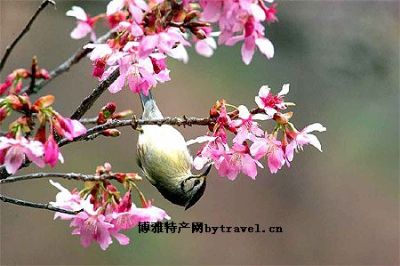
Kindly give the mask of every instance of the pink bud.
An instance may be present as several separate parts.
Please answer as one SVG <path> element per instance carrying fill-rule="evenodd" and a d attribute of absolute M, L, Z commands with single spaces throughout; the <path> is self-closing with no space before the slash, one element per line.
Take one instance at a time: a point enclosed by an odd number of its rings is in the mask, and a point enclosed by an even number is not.
<path fill-rule="evenodd" d="M 51 134 L 46 142 L 44 146 L 45 150 L 45 154 L 44 159 L 45 163 L 49 164 L 52 167 L 54 167 L 57 163 L 58 158 L 59 160 L 59 149 L 58 145 L 55 141 L 53 135 Z"/>

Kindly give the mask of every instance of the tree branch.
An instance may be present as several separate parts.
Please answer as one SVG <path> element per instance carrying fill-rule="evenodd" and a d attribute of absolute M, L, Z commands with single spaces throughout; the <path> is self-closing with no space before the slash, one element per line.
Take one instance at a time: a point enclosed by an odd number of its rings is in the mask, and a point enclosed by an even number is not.
<path fill-rule="evenodd" d="M 89 49 L 79 48 L 74 54 L 61 64 L 50 72 L 49 74 L 50 78 L 47 80 L 42 80 L 36 83 L 35 87 L 32 91 L 29 86 L 25 86 L 21 91 L 21 94 L 26 93 L 29 95 L 36 93 L 49 83 L 54 79 L 64 73 L 68 71 L 71 67 L 79 62 L 83 58 L 93 50 L 94 49 Z M 96 40 L 95 44 L 103 43 L 108 39 L 109 39 L 114 32 L 113 31 L 109 31 L 109 32 L 105 34 Z"/>
<path fill-rule="evenodd" d="M 0 184 L 11 183 L 19 181 L 29 180 L 33 179 L 48 178 L 50 177 L 61 178 L 72 180 L 77 180 L 87 182 L 85 181 L 90 181 L 109 180 L 116 179 L 115 175 L 100 175 L 102 176 L 94 175 L 90 175 L 78 173 L 31 173 L 33 174 L 29 174 L 17 176 L 13 176 L 6 179 L 0 180 Z"/>
<path fill-rule="evenodd" d="M 0 194 L 0 199 L 4 202 L 22 206 L 27 207 L 35 208 L 44 209 L 51 211 L 74 215 L 82 211 L 82 210 L 75 211 L 71 211 L 55 207 L 48 203 L 46 204 L 39 203 L 35 203 L 18 199 L 6 196 Z"/>
<path fill-rule="evenodd" d="M 5 53 L 0 61 L 0 72 L 1 72 L 7 60 L 13 49 L 16 45 L 22 38 L 30 29 L 31 26 L 42 10 L 44 10 L 48 4 L 56 5 L 54 4 L 56 3 L 52 0 L 44 0 L 40 5 L 34 14 L 21 32 L 12 43 L 8 46 L 7 47 Z"/>
<path fill-rule="evenodd" d="M 95 124 L 96 126 L 97 122 L 97 117 L 92 117 L 94 118 L 82 118 L 78 121 L 81 123 L 85 125 L 91 125 Z"/>
<path fill-rule="evenodd" d="M 104 80 L 94 89 L 90 95 L 86 97 L 78 107 L 74 113 L 72 114 L 71 119 L 75 119 L 79 120 L 91 107 L 94 103 L 101 95 L 118 77 L 120 73 L 118 68 L 112 72 L 108 78 Z"/>
<path fill-rule="evenodd" d="M 108 122 L 104 124 L 95 126 L 87 130 L 86 134 L 82 135 L 71 140 L 65 138 L 60 140 L 58 143 L 60 147 L 68 144 L 74 142 L 85 140 L 91 140 L 98 136 L 98 134 L 107 129 L 124 127 L 131 126 L 135 128 L 139 127 L 143 125 L 156 125 L 160 126 L 165 124 L 177 126 L 185 126 L 200 125 L 205 126 L 210 124 L 214 122 L 211 118 L 205 118 L 187 117 L 185 116 L 181 118 L 179 117 L 167 117 L 160 119 L 149 120 L 145 120 L 141 119 L 132 121 L 133 120 L 113 120 Z M 95 137 L 90 137 L 94 135 Z"/>

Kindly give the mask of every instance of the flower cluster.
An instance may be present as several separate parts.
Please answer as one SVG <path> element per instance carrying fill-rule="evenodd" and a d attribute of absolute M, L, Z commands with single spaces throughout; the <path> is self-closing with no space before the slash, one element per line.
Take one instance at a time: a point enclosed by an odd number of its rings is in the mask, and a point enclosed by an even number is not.
<path fill-rule="evenodd" d="M 146 200 L 141 192 L 138 188 L 135 182 L 141 179 L 137 174 L 131 173 L 112 173 L 110 164 L 105 162 L 105 165 L 97 168 L 96 173 L 97 177 L 105 176 L 116 179 L 123 184 L 127 191 L 122 197 L 117 188 L 107 179 L 97 181 L 85 182 L 85 188 L 79 192 L 76 188 L 70 191 L 59 184 L 50 180 L 51 184 L 60 190 L 56 197 L 56 201 L 50 203 L 54 206 L 71 211 L 78 211 L 75 215 L 71 214 L 57 213 L 53 217 L 71 221 L 70 226 L 74 228 L 72 232 L 73 235 L 79 235 L 82 246 L 87 247 L 93 242 L 97 242 L 102 250 L 107 249 L 112 242 L 112 237 L 116 239 L 121 245 L 125 245 L 129 244 L 129 238 L 120 231 L 125 230 L 129 230 L 135 227 L 140 222 L 156 222 L 171 218 L 166 213 L 166 212 L 158 207 L 152 206 L 151 202 Z M 132 189 L 135 189 L 140 197 L 142 207 L 137 207 L 132 201 Z"/>
<path fill-rule="evenodd" d="M 294 156 L 294 152 L 302 148 L 305 144 L 310 144 L 321 151 L 321 145 L 316 136 L 310 133 L 314 131 L 321 132 L 327 130 L 322 125 L 317 123 L 306 127 L 299 132 L 289 120 L 293 114 L 292 112 L 282 113 L 287 107 L 295 104 L 284 101 L 284 97 L 289 91 L 289 84 L 285 84 L 280 92 L 276 95 L 271 92 L 269 86 L 262 86 L 255 100 L 257 107 L 249 112 L 248 108 L 242 105 L 236 107 L 229 105 L 223 100 L 217 102 L 210 111 L 210 117 L 214 122 L 209 128 L 208 134 L 195 140 L 187 142 L 188 144 L 206 142 L 198 152 L 194 160 L 194 168 L 201 169 L 207 164 L 212 162 L 217 170 L 220 176 L 225 176 L 232 180 L 234 180 L 240 172 L 254 179 L 257 174 L 257 167 L 263 168 L 260 160 L 266 157 L 268 166 L 271 173 L 276 173 L 285 163 L 289 166 Z M 261 128 L 257 120 L 271 120 L 275 121 L 275 126 L 271 133 L 268 133 Z M 230 146 L 227 134 L 229 132 L 233 133 L 234 137 Z M 229 106 L 235 109 L 230 112 L 226 111 Z"/>
<path fill-rule="evenodd" d="M 217 43 L 231 46 L 242 40 L 243 44 L 241 49 L 242 59 L 246 65 L 250 63 L 254 54 L 256 47 L 269 59 L 273 57 L 274 53 L 274 48 L 271 42 L 265 36 L 265 29 L 262 23 L 265 22 L 271 23 L 277 21 L 276 14 L 276 4 L 267 6 L 264 0 L 242 0 L 238 1 L 232 0 L 201 0 L 200 3 L 204 10 L 202 19 L 211 22 L 217 22 L 221 32 Z"/>
<path fill-rule="evenodd" d="M 125 118 L 131 116 L 133 114 L 132 110 L 126 110 L 118 112 L 116 112 L 116 105 L 114 102 L 110 102 L 101 108 L 101 109 L 96 120 L 96 124 L 99 125 L 105 124 L 106 122 L 111 121 L 114 119 L 118 119 Z M 111 129 L 107 129 L 101 132 L 102 136 L 112 137 L 116 137 L 120 136 L 121 132 L 117 129 L 113 128 Z"/>
<path fill-rule="evenodd" d="M 214 36 L 218 36 L 219 45 L 233 45 L 243 40 L 242 53 L 242 60 L 249 65 L 257 45 L 261 52 L 269 58 L 273 58 L 274 50 L 273 45 L 265 36 L 263 23 L 270 23 L 276 21 L 276 4 L 266 4 L 264 0 L 243 0 L 239 1 L 229 0 L 203 0 L 199 1 L 187 0 L 182 1 L 170 0 L 112 0 L 107 6 L 106 13 L 91 17 L 81 8 L 74 6 L 66 14 L 77 19 L 77 27 L 71 32 L 71 38 L 81 39 L 90 33 L 93 40 L 95 38 L 94 27 L 98 19 L 104 18 L 115 33 L 113 37 L 109 39 L 103 44 L 89 44 L 84 47 L 92 50 L 90 58 L 94 66 L 92 75 L 102 80 L 106 79 L 114 70 L 118 69 L 120 74 L 116 81 L 108 88 L 111 93 L 117 93 L 127 84 L 131 91 L 147 95 L 150 89 L 161 83 L 170 80 L 167 64 L 167 56 L 186 62 L 188 62 L 188 55 L 185 47 L 190 46 L 193 42 L 198 53 L 208 57 L 212 55 L 217 46 Z M 221 32 L 213 31 L 211 22 L 215 24 Z"/>
<path fill-rule="evenodd" d="M 0 99 L 0 123 L 12 112 L 23 114 L 9 125 L 9 130 L 5 135 L 0 137 L 0 164 L 4 165 L 8 173 L 12 174 L 16 173 L 26 159 L 30 160 L 38 166 L 43 167 L 47 164 L 53 167 L 60 161 L 63 162 L 63 158 L 59 150 L 59 148 L 54 136 L 55 133 L 59 137 L 64 137 L 70 140 L 83 134 L 86 133 L 86 129 L 79 121 L 66 118 L 53 109 L 54 96 L 50 95 L 40 97 L 33 105 L 30 101 L 29 96 L 11 94 L 6 97 Z M 37 130 L 33 137 L 28 137 L 34 134 L 35 128 L 37 124 Z M 47 128 L 49 134 L 46 134 Z"/>
<path fill-rule="evenodd" d="M 8 90 L 8 94 L 19 94 L 21 91 L 23 85 L 23 81 L 27 79 L 33 79 L 37 80 L 44 79 L 49 79 L 49 74 L 47 70 L 38 67 L 36 58 L 34 56 L 32 64 L 32 71 L 22 68 L 15 70 L 7 76 L 5 81 L 0 84 L 0 95 L 4 95 Z"/>

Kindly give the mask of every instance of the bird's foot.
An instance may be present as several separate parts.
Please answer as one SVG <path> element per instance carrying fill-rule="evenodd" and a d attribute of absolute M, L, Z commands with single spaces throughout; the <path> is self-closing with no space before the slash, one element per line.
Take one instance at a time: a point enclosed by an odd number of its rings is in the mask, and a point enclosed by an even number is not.
<path fill-rule="evenodd" d="M 139 133 L 143 133 L 143 129 L 139 126 L 138 121 L 136 115 L 133 115 L 131 121 L 131 125 L 132 129 L 139 132 Z"/>

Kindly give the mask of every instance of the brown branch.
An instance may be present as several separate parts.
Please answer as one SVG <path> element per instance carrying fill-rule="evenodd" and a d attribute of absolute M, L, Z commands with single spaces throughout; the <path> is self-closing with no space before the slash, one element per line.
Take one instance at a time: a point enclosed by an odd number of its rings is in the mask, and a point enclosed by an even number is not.
<path fill-rule="evenodd" d="M 101 135 L 104 130 L 109 129 L 130 126 L 136 127 L 144 125 L 158 125 L 160 126 L 165 124 L 169 125 L 180 126 L 189 126 L 196 125 L 207 126 L 215 121 L 209 118 L 205 118 L 189 117 L 183 116 L 182 118 L 178 117 L 166 117 L 161 119 L 147 120 L 140 119 L 132 121 L 133 120 L 113 120 L 108 122 L 104 124 L 95 126 L 87 130 L 86 134 L 84 134 L 71 140 L 64 138 L 57 142 L 60 147 L 74 142 L 85 140 L 92 140 Z M 0 180 L 5 179 L 11 176 L 6 170 L 4 166 L 0 166 Z M 27 161 L 20 167 L 23 168 L 29 166 L 31 162 Z"/>
<path fill-rule="evenodd" d="M 70 180 L 77 180 L 86 182 L 87 181 L 92 181 L 109 180 L 116 179 L 116 175 L 100 175 L 102 176 L 94 175 L 90 175 L 78 173 L 31 173 L 33 174 L 29 174 L 17 176 L 13 176 L 6 179 L 0 180 L 0 184 L 11 183 L 19 181 L 29 180 L 33 179 L 48 178 L 53 177 L 58 178 L 62 178 Z"/>
<path fill-rule="evenodd" d="M 37 57 L 35 56 L 34 55 L 32 59 L 31 72 L 31 79 L 30 84 L 28 89 L 29 91 L 33 91 L 35 87 L 36 82 L 36 78 L 37 62 Z"/>
<path fill-rule="evenodd" d="M 181 118 L 179 117 L 166 117 L 161 119 L 147 120 L 140 119 L 135 121 L 129 120 L 113 120 L 104 124 L 92 127 L 84 134 L 71 140 L 65 138 L 60 140 L 58 143 L 60 147 L 68 144 L 74 142 L 85 140 L 91 140 L 100 135 L 100 133 L 107 129 L 125 127 L 127 126 L 138 127 L 145 125 L 156 125 L 160 126 L 163 125 L 186 126 L 199 125 L 203 126 L 207 126 L 215 121 L 209 118 L 187 117 L 185 116 Z"/>
<path fill-rule="evenodd" d="M 72 114 L 71 119 L 75 119 L 79 120 L 91 107 L 94 103 L 109 86 L 118 78 L 119 74 L 119 70 L 118 68 L 112 72 L 108 78 L 103 81 L 94 89 L 90 95 L 86 97 L 78 107 L 74 113 Z"/>
<path fill-rule="evenodd" d="M 25 86 L 21 91 L 21 94 L 26 93 L 29 95 L 32 94 L 36 93 L 49 83 L 54 79 L 64 73 L 68 71 L 72 66 L 76 64 L 94 49 L 89 49 L 80 48 L 71 56 L 65 61 L 57 67 L 51 71 L 50 70 L 49 76 L 50 78 L 46 80 L 42 80 L 36 83 L 35 89 L 31 91 L 29 86 Z M 103 43 L 108 39 L 111 37 L 114 32 L 110 31 L 109 32 L 97 39 L 98 40 L 94 43 Z"/>
<path fill-rule="evenodd" d="M 55 207 L 48 203 L 46 204 L 29 202 L 29 201 L 22 200 L 6 196 L 0 194 L 0 200 L 4 202 L 22 206 L 27 207 L 35 208 L 44 209 L 52 211 L 57 212 L 68 214 L 76 214 L 82 211 L 82 210 L 75 211 L 71 211 Z"/>
<path fill-rule="evenodd" d="M 13 49 L 16 45 L 22 38 L 30 29 L 31 26 L 40 13 L 45 9 L 48 4 L 56 5 L 54 4 L 56 3 L 52 0 L 44 0 L 40 5 L 34 14 L 21 32 L 12 43 L 8 46 L 7 47 L 5 53 L 0 61 L 0 72 L 1 72 L 7 60 Z"/>

